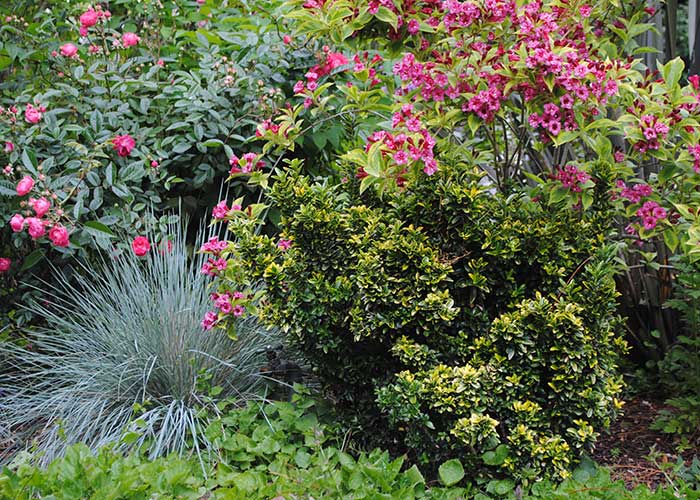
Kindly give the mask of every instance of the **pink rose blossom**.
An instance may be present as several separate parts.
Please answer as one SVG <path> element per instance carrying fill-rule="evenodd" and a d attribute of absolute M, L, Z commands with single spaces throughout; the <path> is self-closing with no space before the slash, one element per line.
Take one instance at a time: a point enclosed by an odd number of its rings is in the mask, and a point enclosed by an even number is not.
<path fill-rule="evenodd" d="M 44 216 L 50 209 L 51 203 L 44 197 L 38 199 L 30 198 L 29 200 L 29 204 L 35 212 L 36 216 L 40 218 Z"/>
<path fill-rule="evenodd" d="M 13 152 L 15 147 L 13 143 L 9 141 L 7 141 L 6 140 L 4 149 L 5 153 L 9 153 Z"/>
<path fill-rule="evenodd" d="M 70 244 L 68 231 L 65 227 L 60 224 L 56 224 L 50 229 L 49 234 L 49 238 L 56 247 L 66 247 Z"/>
<path fill-rule="evenodd" d="M 132 249 L 135 255 L 141 257 L 146 255 L 149 251 L 151 247 L 150 243 L 145 236 L 137 236 L 132 242 Z"/>
<path fill-rule="evenodd" d="M 25 114 L 25 120 L 29 123 L 33 124 L 37 124 L 42 119 L 43 115 L 40 109 L 35 108 L 33 105 L 28 103 L 26 107 Z"/>
<path fill-rule="evenodd" d="M 14 214 L 10 221 L 10 225 L 14 233 L 15 232 L 20 232 L 24 229 L 25 225 L 25 221 L 24 217 L 20 214 Z"/>
<path fill-rule="evenodd" d="M 79 18 L 80 24 L 81 22 L 81 27 L 86 29 L 93 26 L 97 24 L 99 17 L 99 13 L 91 8 L 90 7 L 87 11 L 82 14 Z"/>
<path fill-rule="evenodd" d="M 283 43 L 287 45 L 291 43 L 292 39 L 289 35 L 284 35 L 283 38 Z"/>
<path fill-rule="evenodd" d="M 60 47 L 60 51 L 61 55 L 65 57 L 74 58 L 77 56 L 78 52 L 78 47 L 71 43 L 66 43 Z"/>
<path fill-rule="evenodd" d="M 126 48 L 137 45 L 140 41 L 140 37 L 134 33 L 130 32 L 128 32 L 123 34 L 122 39 L 122 43 L 125 48 Z"/>
<path fill-rule="evenodd" d="M 7 258 L 0 258 L 0 274 L 5 273 L 10 269 L 11 263 L 11 259 Z"/>
<path fill-rule="evenodd" d="M 113 147 L 117 152 L 120 157 L 125 157 L 130 155 L 135 146 L 135 140 L 128 134 L 123 135 L 119 135 L 112 139 Z"/>
<path fill-rule="evenodd" d="M 32 190 L 34 186 L 34 182 L 33 178 L 29 176 L 24 176 L 19 182 L 16 187 L 16 191 L 19 196 L 23 196 L 27 194 Z"/>
<path fill-rule="evenodd" d="M 35 240 L 41 238 L 45 233 L 45 222 L 38 218 L 34 217 L 30 217 L 25 220 L 28 226 L 28 231 L 31 238 Z"/>

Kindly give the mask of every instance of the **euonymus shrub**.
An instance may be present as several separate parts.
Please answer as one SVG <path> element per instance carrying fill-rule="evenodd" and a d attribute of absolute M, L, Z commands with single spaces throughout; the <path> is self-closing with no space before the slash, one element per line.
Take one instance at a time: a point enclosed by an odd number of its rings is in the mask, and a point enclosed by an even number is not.
<path fill-rule="evenodd" d="M 229 212 L 226 217 L 237 240 L 217 249 L 218 258 L 229 260 L 218 274 L 221 293 L 236 284 L 263 281 L 266 287 L 256 312 L 266 321 L 285 330 L 288 340 L 307 356 L 323 384 L 343 410 L 363 424 L 365 438 L 410 451 L 416 458 L 434 463 L 453 456 L 488 474 L 533 478 L 549 472 L 565 477 L 573 459 L 591 445 L 619 408 L 621 381 L 615 371 L 617 356 L 624 348 L 615 311 L 615 248 L 604 245 L 607 226 L 603 217 L 492 193 L 477 170 L 458 162 L 379 197 L 371 190 L 360 192 L 360 180 L 352 178 L 336 185 L 312 181 L 294 163 L 276 178 L 267 200 L 280 210 L 282 233 L 278 240 L 257 233 L 259 206 Z M 229 315 L 219 314 L 218 325 L 226 326 Z"/>

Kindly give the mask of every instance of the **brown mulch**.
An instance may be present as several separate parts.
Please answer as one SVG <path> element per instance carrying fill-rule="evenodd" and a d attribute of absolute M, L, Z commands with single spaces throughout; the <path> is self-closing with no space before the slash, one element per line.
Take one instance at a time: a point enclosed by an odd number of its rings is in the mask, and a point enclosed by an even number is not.
<path fill-rule="evenodd" d="M 664 474 L 656 464 L 648 459 L 650 453 L 654 453 L 657 463 L 676 462 L 679 456 L 690 462 L 695 454 L 700 456 L 700 448 L 687 449 L 680 455 L 673 437 L 649 428 L 657 417 L 660 410 L 668 408 L 663 402 L 643 397 L 635 397 L 625 403 L 623 408 L 624 414 L 614 422 L 608 432 L 602 433 L 597 442 L 593 457 L 596 462 L 609 468 L 613 479 L 622 479 L 629 488 L 642 484 L 653 488 L 667 483 Z"/>

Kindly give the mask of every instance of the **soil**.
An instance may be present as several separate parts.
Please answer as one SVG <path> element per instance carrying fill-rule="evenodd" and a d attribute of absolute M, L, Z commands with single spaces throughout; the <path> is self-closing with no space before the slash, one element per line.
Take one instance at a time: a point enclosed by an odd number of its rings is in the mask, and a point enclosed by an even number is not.
<path fill-rule="evenodd" d="M 659 411 L 668 407 L 660 401 L 639 396 L 627 401 L 623 408 L 624 414 L 614 422 L 608 432 L 602 433 L 597 442 L 593 457 L 596 462 L 609 468 L 613 479 L 622 479 L 629 488 L 642 484 L 654 488 L 668 483 L 659 465 L 668 462 L 676 462 L 681 455 L 689 464 L 694 456 L 700 456 L 700 448 L 696 447 L 683 451 L 679 456 L 677 444 L 672 436 L 649 428 L 657 417 Z M 656 463 L 648 458 L 652 453 Z"/>

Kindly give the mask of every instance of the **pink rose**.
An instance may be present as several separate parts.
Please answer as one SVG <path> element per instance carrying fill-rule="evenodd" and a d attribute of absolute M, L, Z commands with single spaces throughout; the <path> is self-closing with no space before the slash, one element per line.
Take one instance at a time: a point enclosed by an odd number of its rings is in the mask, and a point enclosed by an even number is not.
<path fill-rule="evenodd" d="M 151 247 L 150 243 L 145 236 L 139 236 L 134 239 L 132 243 L 132 247 L 134 254 L 140 257 L 145 256 L 149 251 Z"/>
<path fill-rule="evenodd" d="M 29 123 L 35 124 L 41 121 L 43 115 L 41 111 L 33 106 L 33 105 L 28 103 L 26 107 L 25 114 L 25 120 Z"/>
<path fill-rule="evenodd" d="M 16 191 L 19 196 L 23 196 L 27 194 L 31 191 L 34 186 L 34 182 L 33 178 L 29 176 L 24 176 L 19 182 L 16 187 Z"/>
<path fill-rule="evenodd" d="M 56 247 L 67 247 L 70 243 L 69 238 L 69 234 L 66 228 L 60 224 L 56 224 L 50 229 L 49 234 L 49 238 Z"/>
<path fill-rule="evenodd" d="M 82 37 L 86 37 L 88 34 L 88 28 L 84 26 L 81 26 L 79 30 L 79 32 Z"/>
<path fill-rule="evenodd" d="M 135 140 L 130 135 L 126 134 L 124 135 L 119 135 L 112 139 L 113 146 L 117 153 L 121 157 L 125 157 L 129 155 L 135 146 Z"/>
<path fill-rule="evenodd" d="M 29 204 L 35 212 L 36 216 L 40 218 L 44 216 L 50 209 L 51 203 L 44 197 L 38 199 L 30 198 L 29 200 Z"/>
<path fill-rule="evenodd" d="M 35 240 L 41 237 L 45 234 L 45 225 L 44 221 L 35 217 L 30 217 L 25 220 L 28 226 L 28 231 L 31 238 Z"/>
<path fill-rule="evenodd" d="M 66 43 L 60 47 L 60 52 L 62 56 L 72 58 L 76 57 L 78 53 L 78 47 L 71 43 Z"/>
<path fill-rule="evenodd" d="M 5 147 L 4 149 L 6 153 L 10 153 L 13 152 L 15 147 L 13 143 L 12 142 L 6 141 L 5 143 Z"/>
<path fill-rule="evenodd" d="M 79 18 L 80 23 L 82 28 L 88 28 L 93 26 L 97 24 L 99 18 L 99 14 L 90 7 L 87 11 L 82 14 Z"/>
<path fill-rule="evenodd" d="M 11 263 L 11 259 L 7 258 L 0 258 L 0 274 L 5 273 L 10 269 Z"/>
<path fill-rule="evenodd" d="M 122 43 L 125 48 L 127 48 L 131 46 L 134 46 L 138 44 L 140 40 L 140 37 L 134 33 L 130 32 L 128 32 L 123 34 L 122 39 Z"/>
<path fill-rule="evenodd" d="M 25 220 L 23 216 L 20 214 L 14 214 L 10 221 L 10 225 L 14 233 L 15 232 L 21 232 L 24 228 L 25 224 Z"/>
<path fill-rule="evenodd" d="M 289 35 L 284 35 L 283 39 L 283 43 L 288 45 L 289 44 L 291 43 L 292 39 Z"/>

